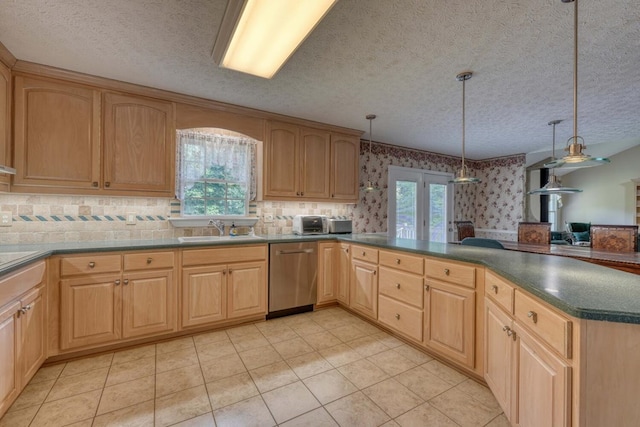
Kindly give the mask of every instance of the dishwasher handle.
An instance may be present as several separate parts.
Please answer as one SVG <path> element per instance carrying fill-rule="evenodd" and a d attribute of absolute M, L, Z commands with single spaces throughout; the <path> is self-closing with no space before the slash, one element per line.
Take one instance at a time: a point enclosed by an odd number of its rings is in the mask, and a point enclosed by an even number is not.
<path fill-rule="evenodd" d="M 278 250 L 276 251 L 276 255 L 280 255 L 297 254 L 314 253 L 314 249 L 303 249 L 299 250 L 298 249 L 294 250 Z"/>

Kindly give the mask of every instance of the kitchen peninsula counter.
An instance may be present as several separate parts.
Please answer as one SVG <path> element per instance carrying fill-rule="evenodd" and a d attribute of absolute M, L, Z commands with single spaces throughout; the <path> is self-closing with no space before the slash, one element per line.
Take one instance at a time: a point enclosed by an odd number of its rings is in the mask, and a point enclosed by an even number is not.
<path fill-rule="evenodd" d="M 90 252 L 101 252 L 127 250 L 173 249 L 230 245 L 289 242 L 293 241 L 338 240 L 355 244 L 360 244 L 477 264 L 484 266 L 566 313 L 577 318 L 615 322 L 640 324 L 640 276 L 604 267 L 568 257 L 516 251 L 507 251 L 417 240 L 389 238 L 381 235 L 355 234 L 349 235 L 296 236 L 292 235 L 265 236 L 258 239 L 244 239 L 215 242 L 180 243 L 178 239 L 57 243 L 4 246 L 0 248 L 0 256 L 8 254 L 25 254 L 0 266 L 0 275 L 16 270 L 28 264 L 51 255 Z"/>

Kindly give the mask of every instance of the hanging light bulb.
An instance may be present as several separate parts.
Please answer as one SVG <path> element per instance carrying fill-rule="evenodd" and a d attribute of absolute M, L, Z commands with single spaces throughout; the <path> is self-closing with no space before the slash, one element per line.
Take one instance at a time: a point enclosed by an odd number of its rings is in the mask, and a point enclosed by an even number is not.
<path fill-rule="evenodd" d="M 448 183 L 459 184 L 473 184 L 482 182 L 477 178 L 468 176 L 468 170 L 465 161 L 465 82 L 472 77 L 472 72 L 464 72 L 456 75 L 457 80 L 462 82 L 462 156 L 462 166 L 458 171 L 455 178 Z"/>
<path fill-rule="evenodd" d="M 528 194 L 538 194 L 542 195 L 555 194 L 562 194 L 575 193 L 582 192 L 582 190 L 577 188 L 563 187 L 555 174 L 553 169 L 551 169 L 548 181 L 546 185 L 542 188 L 530 191 Z M 555 127 L 563 120 L 553 120 L 547 124 L 553 126 L 552 152 L 551 157 L 551 162 L 555 162 L 555 134 L 556 136 Z"/>
<path fill-rule="evenodd" d="M 573 83 L 574 87 L 573 96 L 573 112 L 574 116 L 573 131 L 573 136 L 567 142 L 565 149 L 569 154 L 560 159 L 553 160 L 543 166 L 547 168 L 576 168 L 598 166 L 611 162 L 608 158 L 598 157 L 592 157 L 582 152 L 587 147 L 582 137 L 578 135 L 578 0 L 560 0 L 564 3 L 575 2 L 574 9 L 574 74 Z"/>
<path fill-rule="evenodd" d="M 370 114 L 365 117 L 369 122 L 369 129 L 370 127 L 369 136 L 369 153 L 367 161 L 371 165 L 371 161 L 372 153 L 371 155 L 372 139 L 372 122 L 377 116 L 374 114 Z M 370 165 L 367 169 L 367 182 L 365 186 L 361 187 L 365 192 L 379 191 L 380 190 L 376 184 L 375 186 L 371 179 L 369 171 Z"/>

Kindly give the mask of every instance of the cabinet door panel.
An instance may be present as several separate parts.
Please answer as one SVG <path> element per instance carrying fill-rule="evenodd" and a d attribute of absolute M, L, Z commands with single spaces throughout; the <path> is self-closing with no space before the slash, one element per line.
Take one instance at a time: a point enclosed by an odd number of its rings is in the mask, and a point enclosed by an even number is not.
<path fill-rule="evenodd" d="M 377 267 L 376 265 L 356 260 L 352 260 L 352 267 L 350 285 L 350 307 L 371 318 L 377 319 L 378 299 L 378 290 Z"/>
<path fill-rule="evenodd" d="M 344 304 L 349 305 L 349 293 L 351 269 L 350 250 L 350 245 L 341 243 L 340 245 L 339 260 L 339 268 L 337 292 L 337 299 Z"/>
<path fill-rule="evenodd" d="M 215 265 L 210 267 L 190 268 L 183 269 L 182 292 L 182 327 L 195 326 L 220 321 L 226 319 L 226 287 L 227 265 Z"/>
<path fill-rule="evenodd" d="M 0 414 L 4 413 L 19 392 L 17 361 L 18 333 L 19 335 L 17 313 L 21 305 L 17 302 L 8 306 L 4 311 L 0 312 L 0 410 Z"/>
<path fill-rule="evenodd" d="M 488 298 L 485 298 L 485 344 L 484 353 L 485 357 L 484 374 L 484 378 L 504 412 L 507 418 L 511 420 L 511 408 L 512 372 L 513 358 L 515 343 L 513 339 L 514 335 L 508 335 L 504 328 L 507 327 L 512 329 L 513 323 L 511 319 Z"/>
<path fill-rule="evenodd" d="M 337 267 L 338 269 L 336 255 L 337 251 L 336 247 L 337 243 L 318 243 L 319 260 L 318 261 L 318 287 L 317 304 L 336 301 L 336 287 Z"/>
<path fill-rule="evenodd" d="M 84 278 L 62 280 L 60 284 L 61 296 L 61 330 L 60 345 L 62 349 L 66 349 L 107 342 L 119 339 L 121 335 L 121 283 L 120 274 L 93 278 Z"/>
<path fill-rule="evenodd" d="M 11 166 L 11 111 L 12 95 L 11 74 L 10 69 L 0 62 L 0 165 L 4 165 Z M 7 191 L 10 180 L 10 175 L 6 174 L 0 174 L 0 191 Z"/>
<path fill-rule="evenodd" d="M 20 314 L 21 338 L 20 353 L 19 355 L 22 367 L 21 372 L 22 384 L 26 385 L 30 379 L 37 371 L 46 358 L 46 347 L 45 332 L 46 328 L 45 319 L 45 305 L 43 301 L 44 292 L 44 288 L 40 287 L 33 290 L 21 300 L 21 307 L 28 307 L 24 314 Z"/>
<path fill-rule="evenodd" d="M 230 319 L 244 316 L 266 314 L 267 306 L 266 299 L 266 265 L 263 261 L 253 263 L 228 264 L 227 291 L 227 308 L 228 318 Z"/>
<path fill-rule="evenodd" d="M 98 189 L 100 177 L 99 129 L 100 93 L 93 89 L 67 83 L 17 76 L 15 82 L 15 166 L 18 171 L 14 178 L 15 185 Z"/>
<path fill-rule="evenodd" d="M 176 290 L 172 271 L 161 271 L 157 272 L 148 272 L 132 274 L 125 274 L 123 282 L 123 337 L 126 338 L 176 330 L 176 320 L 177 304 Z"/>
<path fill-rule="evenodd" d="M 265 147 L 264 196 L 273 196 L 296 197 L 300 190 L 298 187 L 299 175 L 299 148 L 298 144 L 299 130 L 297 126 L 287 124 L 283 123 L 271 122 L 268 128 Z"/>
<path fill-rule="evenodd" d="M 427 280 L 428 289 L 426 298 L 425 329 L 425 341 L 426 345 L 470 367 L 474 368 L 475 312 L 475 291 L 468 289 L 431 280 Z"/>
<path fill-rule="evenodd" d="M 161 192 L 172 196 L 174 181 L 175 136 L 173 113 L 173 105 L 167 102 L 117 94 L 107 93 L 104 97 L 104 188 L 115 190 L 135 190 Z"/>
<path fill-rule="evenodd" d="M 300 139 L 301 154 L 300 167 L 301 184 L 300 186 L 301 196 L 309 198 L 329 198 L 330 196 L 330 150 L 330 133 L 307 129 L 302 129 Z"/>
<path fill-rule="evenodd" d="M 540 426 L 563 427 L 571 425 L 570 421 L 571 407 L 571 367 L 547 349 L 515 323 L 516 332 L 518 337 L 517 356 L 518 361 L 516 398 L 517 402 L 515 406 L 516 416 L 512 421 L 515 425 L 523 427 L 536 427 Z"/>
<path fill-rule="evenodd" d="M 359 182 L 359 138 L 357 137 L 332 134 L 331 139 L 331 197 L 336 200 L 357 202 L 358 198 Z"/>

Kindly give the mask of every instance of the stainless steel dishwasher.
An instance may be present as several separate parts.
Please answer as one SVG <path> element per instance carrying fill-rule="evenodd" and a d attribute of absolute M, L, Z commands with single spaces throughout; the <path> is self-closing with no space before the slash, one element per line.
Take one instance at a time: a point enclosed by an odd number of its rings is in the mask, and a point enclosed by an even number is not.
<path fill-rule="evenodd" d="M 269 311 L 268 318 L 277 317 L 295 313 L 313 310 L 313 305 L 317 299 L 317 242 L 297 242 L 295 243 L 284 243 L 270 244 L 269 273 Z"/>

